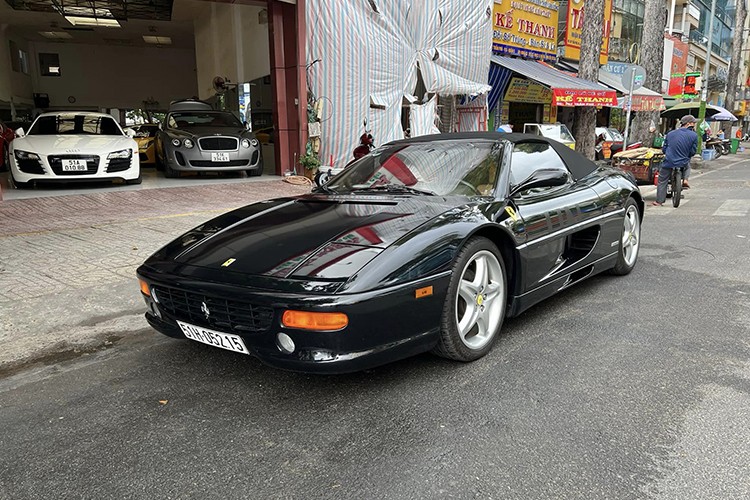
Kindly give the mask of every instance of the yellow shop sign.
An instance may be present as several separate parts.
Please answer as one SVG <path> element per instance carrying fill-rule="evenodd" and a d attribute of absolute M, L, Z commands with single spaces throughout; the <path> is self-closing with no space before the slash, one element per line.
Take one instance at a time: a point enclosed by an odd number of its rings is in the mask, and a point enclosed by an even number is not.
<path fill-rule="evenodd" d="M 557 53 L 557 31 L 559 6 L 557 0 L 495 0 L 493 11 L 493 50 L 494 54 L 517 56 L 548 61 L 555 61 Z"/>
<path fill-rule="evenodd" d="M 539 104 L 550 104 L 552 100 L 552 91 L 548 88 L 535 82 L 529 80 L 513 77 L 510 82 L 503 101 L 514 102 L 523 102 Z"/>

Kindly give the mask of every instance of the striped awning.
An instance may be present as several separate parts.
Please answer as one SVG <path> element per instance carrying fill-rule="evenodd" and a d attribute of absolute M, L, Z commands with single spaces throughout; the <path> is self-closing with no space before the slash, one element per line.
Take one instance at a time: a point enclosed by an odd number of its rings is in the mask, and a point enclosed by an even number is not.
<path fill-rule="evenodd" d="M 617 96 L 614 90 L 598 83 L 578 78 L 535 60 L 526 60 L 494 55 L 491 58 L 491 64 L 500 66 L 537 82 L 549 88 L 553 91 L 552 105 L 569 107 L 582 106 L 602 106 L 613 107 L 617 106 Z"/>

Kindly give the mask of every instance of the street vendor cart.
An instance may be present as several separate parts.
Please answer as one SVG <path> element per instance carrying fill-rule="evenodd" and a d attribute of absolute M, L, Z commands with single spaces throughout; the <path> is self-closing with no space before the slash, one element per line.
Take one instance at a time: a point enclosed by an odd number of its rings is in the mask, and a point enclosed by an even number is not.
<path fill-rule="evenodd" d="M 661 149 L 642 147 L 634 149 L 620 152 L 613 155 L 612 164 L 613 166 L 632 173 L 638 182 L 653 183 L 655 174 L 659 170 L 664 159 L 664 154 Z"/>

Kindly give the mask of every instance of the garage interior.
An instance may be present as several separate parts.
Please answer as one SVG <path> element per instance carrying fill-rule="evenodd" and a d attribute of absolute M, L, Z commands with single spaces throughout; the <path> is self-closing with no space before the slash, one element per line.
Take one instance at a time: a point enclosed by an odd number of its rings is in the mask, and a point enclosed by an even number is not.
<path fill-rule="evenodd" d="M 123 126 L 131 126 L 144 119 L 158 118 L 175 99 L 196 98 L 210 102 L 217 109 L 231 110 L 256 131 L 263 130 L 266 140 L 263 149 L 265 175 L 282 175 L 292 167 L 304 143 L 305 114 L 299 103 L 304 101 L 305 32 L 304 1 L 275 0 L 261 1 L 143 0 L 115 1 L 85 0 L 0 0 L 0 120 L 16 122 L 30 121 L 42 111 L 75 110 L 110 112 Z"/>

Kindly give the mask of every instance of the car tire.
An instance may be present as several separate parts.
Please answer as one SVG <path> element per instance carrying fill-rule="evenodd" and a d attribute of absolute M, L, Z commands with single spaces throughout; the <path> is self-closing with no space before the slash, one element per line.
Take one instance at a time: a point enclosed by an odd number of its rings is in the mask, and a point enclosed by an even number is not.
<path fill-rule="evenodd" d="M 10 166 L 9 147 L 6 143 L 3 149 L 3 162 L 1 166 L 0 164 L 0 172 L 10 171 Z"/>
<path fill-rule="evenodd" d="M 610 269 L 610 274 L 622 276 L 630 273 L 633 269 L 637 261 L 640 244 L 641 216 L 637 204 L 633 198 L 629 198 L 625 206 L 625 214 L 623 218 L 623 224 L 618 247 L 617 260 L 615 266 Z"/>
<path fill-rule="evenodd" d="M 126 180 L 125 183 L 125 184 L 130 185 L 137 185 L 142 183 L 142 176 L 140 173 L 139 176 L 135 179 Z"/>
<path fill-rule="evenodd" d="M 263 167 L 263 162 L 261 161 L 256 169 L 248 169 L 246 172 L 248 176 L 253 177 L 261 176 L 263 173 L 264 165 Z"/>
<path fill-rule="evenodd" d="M 454 360 L 465 362 L 476 360 L 489 352 L 500 330 L 504 320 L 507 302 L 507 275 L 504 262 L 495 244 L 483 237 L 474 237 L 459 252 L 453 264 L 449 286 L 442 312 L 439 342 L 432 352 L 440 356 Z"/>
<path fill-rule="evenodd" d="M 179 172 L 173 169 L 169 164 L 165 162 L 164 165 L 164 171 L 165 177 L 170 178 L 175 178 L 179 176 Z"/>
<path fill-rule="evenodd" d="M 163 161 L 162 157 L 159 153 L 158 149 L 156 150 L 155 151 L 155 169 L 158 171 L 164 171 L 165 169 L 164 167 L 166 163 L 167 162 Z"/>

